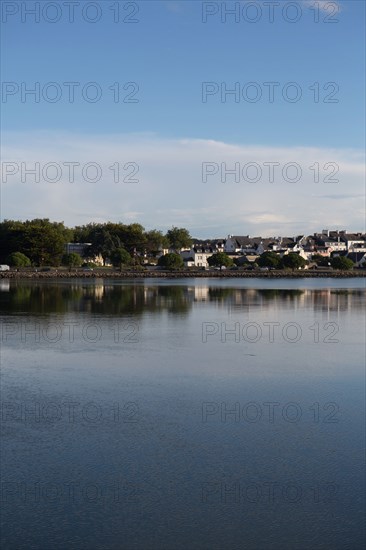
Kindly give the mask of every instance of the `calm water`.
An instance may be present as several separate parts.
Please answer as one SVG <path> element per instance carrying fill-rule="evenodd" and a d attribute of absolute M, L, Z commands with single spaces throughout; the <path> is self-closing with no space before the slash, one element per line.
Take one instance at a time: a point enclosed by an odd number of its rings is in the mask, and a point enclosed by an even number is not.
<path fill-rule="evenodd" d="M 149 550 L 200 549 L 258 550 L 363 549 L 365 420 L 365 287 L 362 280 L 198 280 L 170 281 L 147 280 L 138 282 L 102 281 L 0 282 L 2 385 L 2 549 L 106 549 Z"/>

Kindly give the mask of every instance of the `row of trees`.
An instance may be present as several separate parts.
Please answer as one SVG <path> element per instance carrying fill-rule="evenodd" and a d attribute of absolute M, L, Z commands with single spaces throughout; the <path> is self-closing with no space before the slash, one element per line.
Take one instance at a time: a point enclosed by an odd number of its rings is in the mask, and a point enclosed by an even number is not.
<path fill-rule="evenodd" d="M 307 264 L 306 260 L 296 253 L 290 253 L 281 257 L 274 252 L 268 251 L 262 254 L 257 261 L 258 265 L 261 267 L 266 267 L 276 269 L 290 268 L 295 269 L 302 268 Z M 327 267 L 329 263 L 333 269 L 348 270 L 354 268 L 354 263 L 351 259 L 344 256 L 337 256 L 329 259 L 319 255 L 314 255 L 313 260 L 318 264 Z"/>
<path fill-rule="evenodd" d="M 23 222 L 11 220 L 6 220 L 0 223 L 0 263 L 7 263 L 12 266 L 21 267 L 29 265 L 40 266 L 58 266 L 62 264 L 77 267 L 80 260 L 77 254 L 65 255 L 65 245 L 69 242 L 78 242 L 91 243 L 88 252 L 90 259 L 100 255 L 105 263 L 108 258 L 116 265 L 126 263 L 142 254 L 146 254 L 151 257 L 155 257 L 162 248 L 169 248 L 178 251 L 182 248 L 189 248 L 192 243 L 192 239 L 187 229 L 183 228 L 173 227 L 164 234 L 160 231 L 153 229 L 146 232 L 144 227 L 137 223 L 130 224 L 116 223 L 92 223 L 72 228 L 66 227 L 63 222 L 52 222 L 48 219 L 34 219 Z"/>
<path fill-rule="evenodd" d="M 303 258 L 296 253 L 290 253 L 281 258 L 278 254 L 268 251 L 270 252 L 264 252 L 258 259 L 254 266 L 265 267 L 273 269 L 297 269 L 305 267 L 307 263 Z M 207 261 L 210 266 L 220 268 L 220 271 L 224 267 L 229 268 L 239 264 L 240 260 L 236 261 L 231 258 L 225 253 L 220 252 L 212 255 Z M 159 265 L 168 269 L 178 269 L 183 267 L 183 259 L 178 254 L 170 253 L 160 258 L 158 263 Z M 331 266 L 336 269 L 351 269 L 354 264 L 350 259 L 343 257 L 336 257 L 331 260 Z M 250 265 L 248 261 L 247 265 Z"/>
<path fill-rule="evenodd" d="M 159 258 L 158 265 L 167 269 L 179 269 L 183 267 L 184 263 L 183 258 L 179 254 L 175 253 L 169 253 Z M 225 253 L 220 252 L 214 254 L 207 260 L 210 266 L 214 267 L 218 267 L 222 270 L 222 267 L 232 267 L 234 264 L 233 260 Z"/>
<path fill-rule="evenodd" d="M 170 269 L 183 268 L 183 261 L 178 252 L 183 248 L 189 248 L 194 241 L 186 228 L 173 227 L 164 234 L 156 229 L 147 231 L 138 223 L 128 224 L 107 222 L 102 224 L 92 223 L 72 228 L 66 227 L 63 222 L 52 222 L 48 219 L 33 219 L 24 222 L 9 220 L 0 223 L 0 263 L 6 263 L 14 267 L 39 266 L 58 266 L 79 267 L 83 261 L 77 253 L 65 254 L 65 244 L 69 242 L 92 243 L 88 248 L 88 260 L 100 255 L 104 263 L 109 259 L 116 268 L 132 263 L 137 264 L 142 255 L 155 258 L 162 249 L 169 249 L 174 252 L 160 258 L 159 265 Z M 290 268 L 295 269 L 305 267 L 306 261 L 295 252 L 281 257 L 274 252 L 269 251 L 263 253 L 257 261 L 258 266 L 277 269 Z M 215 253 L 208 260 L 209 265 L 221 268 L 234 266 L 233 260 L 226 253 Z M 335 257 L 330 260 L 331 266 L 337 269 L 351 269 L 354 264 L 350 259 L 343 257 Z M 316 260 L 321 265 L 330 261 L 319 256 Z"/>

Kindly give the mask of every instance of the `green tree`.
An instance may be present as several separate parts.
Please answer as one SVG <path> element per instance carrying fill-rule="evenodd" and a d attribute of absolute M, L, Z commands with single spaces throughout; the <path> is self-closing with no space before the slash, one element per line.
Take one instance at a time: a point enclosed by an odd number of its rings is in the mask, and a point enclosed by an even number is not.
<path fill-rule="evenodd" d="M 74 228 L 74 236 L 78 242 L 91 242 L 88 253 L 91 258 L 99 255 L 102 256 L 104 265 L 114 249 L 123 248 L 132 256 L 144 252 L 147 240 L 143 226 L 137 223 L 127 225 L 120 223 L 115 223 L 110 222 L 103 224 L 90 224 L 83 226 Z"/>
<path fill-rule="evenodd" d="M 306 264 L 306 260 L 296 253 L 290 253 L 288 254 L 283 256 L 282 259 L 282 266 L 286 268 L 296 269 L 303 268 Z"/>
<path fill-rule="evenodd" d="M 166 236 L 168 240 L 170 247 L 177 252 L 178 252 L 183 248 L 189 249 L 193 241 L 187 229 L 184 228 L 172 227 L 172 229 L 168 230 Z"/>
<path fill-rule="evenodd" d="M 114 267 L 119 267 L 121 270 L 123 265 L 127 265 L 131 263 L 131 257 L 129 253 L 123 248 L 117 248 L 112 251 L 112 252 L 110 256 L 110 259 Z"/>
<path fill-rule="evenodd" d="M 83 234 L 91 244 L 87 253 L 89 258 L 93 258 L 100 255 L 103 260 L 103 266 L 106 262 L 110 257 L 113 250 L 121 247 L 121 242 L 117 234 L 110 232 L 107 226 L 109 224 L 88 224 L 87 229 Z"/>
<path fill-rule="evenodd" d="M 272 251 L 266 251 L 258 258 L 257 262 L 260 267 L 268 267 L 277 268 L 280 266 L 281 260 L 280 256 L 274 252 Z"/>
<path fill-rule="evenodd" d="M 79 254 L 73 252 L 62 255 L 62 261 L 61 259 L 62 265 L 66 266 L 70 268 L 75 267 L 79 267 L 83 264 L 83 260 Z"/>
<path fill-rule="evenodd" d="M 5 220 L 0 223 L 0 263 L 4 263 L 9 255 L 14 252 L 19 252 L 24 253 L 24 226 L 23 222 L 10 220 Z"/>
<path fill-rule="evenodd" d="M 328 262 L 330 262 L 330 261 L 329 257 L 324 256 L 320 254 L 314 254 L 311 259 L 314 263 L 315 261 L 318 266 L 328 266 Z"/>
<path fill-rule="evenodd" d="M 31 262 L 29 258 L 27 256 L 20 252 L 13 252 L 8 256 L 7 260 L 7 264 L 14 267 L 27 267 L 31 266 Z"/>
<path fill-rule="evenodd" d="M 158 261 L 158 265 L 167 269 L 173 270 L 182 268 L 184 266 L 184 262 L 181 256 L 175 253 L 169 253 L 160 257 Z"/>
<path fill-rule="evenodd" d="M 65 227 L 63 222 L 50 222 L 49 219 L 36 219 L 29 221 L 24 222 L 24 248 L 23 252 L 30 258 L 33 264 L 40 265 L 47 265 L 56 266 L 60 265 L 61 258 L 64 251 L 65 245 L 72 237 L 72 231 Z"/>
<path fill-rule="evenodd" d="M 63 222 L 52 222 L 48 219 L 34 219 L 23 222 L 8 220 L 0 224 L 0 257 L 3 259 L 8 256 L 13 252 L 20 252 L 26 255 L 34 265 L 59 265 L 60 260 L 66 243 L 71 240 L 73 235 L 72 230 L 64 226 Z"/>
<path fill-rule="evenodd" d="M 121 242 L 123 247 L 134 257 L 137 253 L 143 253 L 145 249 L 147 240 L 144 231 L 144 227 L 140 224 L 134 223 L 128 225 L 118 224 L 117 234 Z"/>
<path fill-rule="evenodd" d="M 343 270 L 350 270 L 354 267 L 354 263 L 351 259 L 344 256 L 338 256 L 331 259 L 331 265 L 334 269 Z"/>
<path fill-rule="evenodd" d="M 148 255 L 156 257 L 157 254 L 164 248 L 169 248 L 169 243 L 168 239 L 161 231 L 155 230 L 151 230 L 145 233 L 146 240 L 146 244 L 145 248 Z"/>
<path fill-rule="evenodd" d="M 207 259 L 208 264 L 213 267 L 220 267 L 220 270 L 222 270 L 222 267 L 230 267 L 235 264 L 234 263 L 233 261 L 226 253 L 222 252 L 217 252 L 219 253 L 214 254 Z"/>

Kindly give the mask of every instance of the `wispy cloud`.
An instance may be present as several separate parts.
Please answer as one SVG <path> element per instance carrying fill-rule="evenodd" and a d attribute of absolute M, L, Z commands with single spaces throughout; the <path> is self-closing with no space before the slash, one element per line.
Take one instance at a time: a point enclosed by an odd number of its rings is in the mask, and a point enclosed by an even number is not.
<path fill-rule="evenodd" d="M 366 195 L 364 194 L 341 194 L 337 195 L 333 194 L 330 194 L 326 195 L 317 195 L 318 198 L 334 200 L 344 200 L 361 198 L 365 199 Z"/>
<path fill-rule="evenodd" d="M 138 221 L 148 228 L 156 227 L 165 230 L 174 224 L 189 227 L 196 236 L 223 236 L 229 233 L 291 234 L 317 230 L 324 225 L 331 227 L 333 220 L 339 220 L 342 226 L 354 229 L 363 229 L 365 217 L 359 202 L 364 189 L 365 164 L 362 151 L 348 149 L 326 149 L 299 147 L 267 147 L 245 144 L 234 144 L 202 139 L 165 139 L 153 134 L 101 135 L 81 135 L 40 132 L 36 133 L 7 134 L 3 140 L 3 160 L 18 165 L 18 172 L 2 182 L 2 218 L 50 217 L 71 225 L 97 221 Z M 90 162 L 99 163 L 102 176 L 94 183 L 82 177 L 82 169 Z M 52 183 L 52 165 L 48 180 L 41 175 L 48 163 L 59 163 L 63 173 L 59 181 Z M 31 173 L 21 181 L 21 162 L 29 170 L 37 161 L 40 165 L 40 181 L 36 183 Z M 71 182 L 65 163 L 76 162 L 74 182 Z M 202 178 L 203 163 L 209 163 L 215 173 Z M 130 182 L 131 162 L 140 169 L 133 178 L 139 182 Z M 234 170 L 239 164 L 240 180 L 236 183 L 235 175 L 225 171 Z M 120 175 L 119 183 L 114 182 L 116 163 L 119 163 Z M 296 177 L 295 162 L 302 172 L 298 181 L 288 181 Z M 273 181 L 269 180 L 269 162 L 275 168 Z M 262 174 L 258 181 L 254 181 L 256 166 Z M 94 171 L 90 168 L 89 179 L 93 178 Z"/>

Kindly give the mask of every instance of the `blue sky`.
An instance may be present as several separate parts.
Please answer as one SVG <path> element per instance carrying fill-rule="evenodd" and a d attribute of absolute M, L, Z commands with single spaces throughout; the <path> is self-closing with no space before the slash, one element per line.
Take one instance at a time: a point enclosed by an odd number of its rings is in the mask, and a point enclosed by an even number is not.
<path fill-rule="evenodd" d="M 3 2 L 2 47 L 2 139 L 4 160 L 12 163 L 56 162 L 96 162 L 105 167 L 102 178 L 94 184 L 80 180 L 64 181 L 65 173 L 57 184 L 47 181 L 33 182 L 30 176 L 21 183 L 21 170 L 2 181 L 2 218 L 50 217 L 71 224 L 108 220 L 139 221 L 147 227 L 169 228 L 172 224 L 186 225 L 198 236 L 223 236 L 229 233 L 283 234 L 316 230 L 326 226 L 363 230 L 364 226 L 364 89 L 365 6 L 363 1 L 318 2 L 305 0 L 290 3 L 280 0 L 271 24 L 267 5 L 259 1 L 258 21 L 249 23 L 256 16 L 254 2 L 226 2 L 227 9 L 239 5 L 239 23 L 231 15 L 222 23 L 221 2 L 173 1 L 113 2 L 109 0 L 97 3 L 101 19 L 93 24 L 84 20 L 80 8 L 91 2 L 78 2 L 72 24 L 65 4 L 59 0 L 60 21 L 49 23 L 56 13 L 52 5 L 44 15 L 41 10 L 39 24 L 29 14 L 22 23 L 23 7 L 34 8 L 36 2 Z M 295 162 L 303 168 L 300 180 L 294 185 L 279 176 L 272 184 L 264 178 L 256 183 L 225 181 L 215 175 L 202 182 L 202 162 L 217 163 L 230 164 L 277 162 Z M 109 164 L 135 162 L 139 167 L 139 182 L 134 186 L 112 184 Z M 318 162 L 322 166 L 337 163 L 339 183 L 325 183 L 326 170 L 317 184 L 308 168 Z M 122 99 L 138 87 L 134 103 L 114 102 L 111 86 L 118 81 Z M 80 92 L 89 81 L 97 83 L 86 91 L 100 90 L 102 96 L 95 104 L 86 100 Z M 22 102 L 21 87 L 33 88 L 38 81 L 41 92 L 38 104 L 30 94 Z M 50 98 L 57 88 L 44 86 L 54 81 L 62 96 L 55 104 L 42 98 L 42 90 Z M 217 91 L 202 102 L 202 82 L 211 82 Z M 66 82 L 76 82 L 74 103 L 69 102 Z M 241 96 L 228 95 L 222 102 L 220 91 L 236 87 Z M 286 89 L 290 95 L 301 92 L 301 99 L 295 103 L 283 98 Z M 119 5 L 121 21 L 114 23 L 111 7 Z M 269 101 L 267 82 L 275 82 L 273 102 Z M 130 16 L 136 23 L 122 22 L 138 5 L 138 13 Z M 257 102 L 250 102 L 254 92 L 263 94 Z M 336 22 L 327 23 L 337 5 Z M 217 10 L 203 23 L 203 14 Z M 90 7 L 86 17 L 94 18 L 95 11 Z M 302 17 L 294 23 L 287 22 L 298 14 Z M 315 102 L 316 86 L 319 86 L 319 102 Z M 314 22 L 317 4 L 319 23 Z M 135 82 L 123 91 L 124 84 Z"/>

